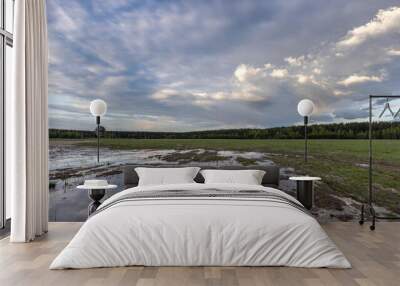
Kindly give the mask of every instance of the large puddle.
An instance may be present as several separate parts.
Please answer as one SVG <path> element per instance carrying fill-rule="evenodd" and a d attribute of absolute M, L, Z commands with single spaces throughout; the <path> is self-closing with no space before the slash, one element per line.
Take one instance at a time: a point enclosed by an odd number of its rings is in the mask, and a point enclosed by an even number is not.
<path fill-rule="evenodd" d="M 184 150 L 154 150 L 150 149 L 134 150 L 117 150 L 105 148 L 100 148 L 100 159 L 101 163 L 109 166 L 115 166 L 128 164 L 139 165 L 185 164 L 206 166 L 213 165 L 225 166 L 232 165 L 270 165 L 274 163 L 263 153 L 257 152 L 214 151 L 207 151 L 202 149 Z M 49 166 L 50 172 L 67 168 L 81 168 L 94 167 L 98 166 L 97 159 L 97 149 L 90 147 L 79 147 L 72 145 L 52 145 L 49 151 Z M 209 159 L 204 161 L 204 156 Z"/>

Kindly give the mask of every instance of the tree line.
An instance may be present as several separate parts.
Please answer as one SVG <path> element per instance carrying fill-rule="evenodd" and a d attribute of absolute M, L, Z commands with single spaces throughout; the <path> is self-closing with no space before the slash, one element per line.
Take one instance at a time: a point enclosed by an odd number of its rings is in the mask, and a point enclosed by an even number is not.
<path fill-rule="evenodd" d="M 290 126 L 288 127 L 278 127 L 262 129 L 254 129 L 250 128 L 238 129 L 207 130 L 203 131 L 181 132 L 158 132 L 136 131 L 108 131 L 101 127 L 101 136 L 107 138 L 123 138 L 146 139 L 300 139 L 304 137 L 304 126 Z M 311 139 L 368 139 L 369 126 L 368 122 L 358 122 L 354 123 L 345 123 L 323 124 L 310 125 L 308 128 L 308 137 Z M 375 122 L 373 125 L 373 138 L 378 139 L 400 139 L 400 122 Z M 62 139 L 81 139 L 96 138 L 96 131 L 73 130 L 57 129 L 49 129 L 49 137 L 53 139 L 59 138 Z"/>

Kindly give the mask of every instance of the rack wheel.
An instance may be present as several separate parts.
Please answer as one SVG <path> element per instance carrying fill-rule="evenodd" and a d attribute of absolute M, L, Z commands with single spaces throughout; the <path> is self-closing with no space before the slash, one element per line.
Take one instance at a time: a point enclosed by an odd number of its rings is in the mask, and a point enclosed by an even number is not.
<path fill-rule="evenodd" d="M 373 225 L 371 225 L 370 228 L 370 230 L 373 230 L 371 231 L 375 230 L 375 226 Z"/>
<path fill-rule="evenodd" d="M 359 222 L 360 225 L 363 225 L 364 223 L 363 219 L 362 221 L 361 219 Z"/>

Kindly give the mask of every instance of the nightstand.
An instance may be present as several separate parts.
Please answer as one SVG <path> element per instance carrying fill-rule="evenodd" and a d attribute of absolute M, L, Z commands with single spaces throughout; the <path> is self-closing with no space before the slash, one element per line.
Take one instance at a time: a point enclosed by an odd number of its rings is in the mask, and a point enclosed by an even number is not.
<path fill-rule="evenodd" d="M 89 198 L 93 201 L 89 204 L 88 209 L 88 216 L 89 216 L 94 212 L 95 212 L 100 205 L 101 204 L 100 200 L 104 197 L 106 189 L 113 189 L 117 188 L 117 185 L 112 185 L 108 184 L 106 180 L 86 180 L 84 184 L 85 185 L 81 185 L 77 186 L 77 189 L 81 189 L 88 190 L 88 192 Z"/>
<path fill-rule="evenodd" d="M 319 177 L 300 176 L 298 177 L 290 177 L 289 180 L 296 181 L 297 184 L 296 195 L 297 200 L 301 202 L 304 206 L 306 208 L 309 210 L 313 207 L 314 203 L 314 181 L 318 181 L 322 179 Z"/>

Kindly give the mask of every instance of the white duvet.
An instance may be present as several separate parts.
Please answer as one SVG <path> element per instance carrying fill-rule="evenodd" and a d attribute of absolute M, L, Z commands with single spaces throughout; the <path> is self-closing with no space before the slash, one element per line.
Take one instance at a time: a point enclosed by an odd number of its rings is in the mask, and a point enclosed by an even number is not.
<path fill-rule="evenodd" d="M 289 205 L 254 199 L 210 198 L 205 199 L 191 198 L 183 200 L 172 199 L 154 199 L 138 201 L 125 201 L 107 208 L 87 220 L 69 244 L 51 264 L 50 269 L 106 267 L 135 265 L 156 266 L 279 266 L 350 268 L 350 264 L 314 218 Z M 111 201 L 130 192 L 138 192 L 152 190 L 201 190 L 205 188 L 213 188 L 233 190 L 248 189 L 264 190 L 285 196 L 295 201 L 292 197 L 276 189 L 253 185 L 207 184 L 193 184 L 137 187 L 125 190 L 106 200 L 100 207 L 104 207 Z"/>

